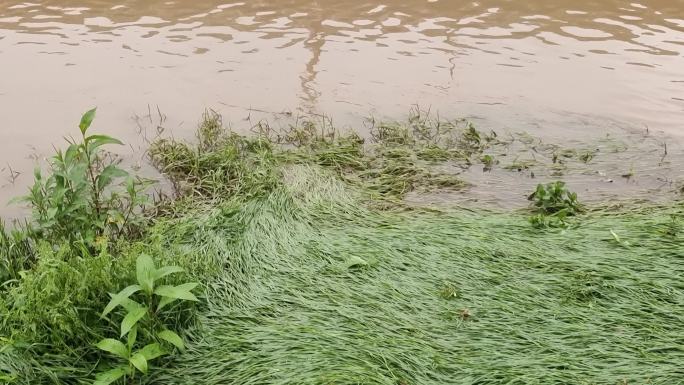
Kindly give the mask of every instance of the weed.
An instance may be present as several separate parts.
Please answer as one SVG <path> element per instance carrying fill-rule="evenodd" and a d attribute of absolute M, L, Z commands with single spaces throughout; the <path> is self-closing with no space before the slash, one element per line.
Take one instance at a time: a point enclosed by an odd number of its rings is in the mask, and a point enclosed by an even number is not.
<path fill-rule="evenodd" d="M 547 215 L 562 213 L 567 216 L 575 215 L 583 210 L 577 199 L 577 194 L 568 190 L 565 186 L 565 182 L 560 181 L 545 184 L 539 184 L 534 192 L 528 198 L 539 213 Z"/>
<path fill-rule="evenodd" d="M 577 199 L 577 194 L 568 190 L 563 181 L 557 181 L 546 184 L 538 184 L 535 192 L 528 196 L 528 200 L 532 201 L 536 214 L 530 217 L 529 221 L 534 228 L 547 228 L 552 227 L 567 228 L 566 218 L 578 214 L 583 210 Z"/>
<path fill-rule="evenodd" d="M 457 382 L 502 383 L 612 384 L 629 377 L 630 383 L 646 383 L 657 376 L 661 383 L 676 383 L 681 378 L 681 358 L 672 342 L 682 335 L 682 325 L 674 316 L 680 308 L 678 266 L 682 243 L 653 231 L 665 228 L 672 209 L 653 207 L 588 213 L 579 228 L 538 234 L 520 227 L 524 215 L 473 209 L 377 211 L 376 206 L 390 207 L 409 190 L 462 185 L 454 175 L 439 172 L 428 153 L 448 155 L 448 163 L 463 164 L 483 157 L 479 149 L 491 145 L 482 133 L 467 132 L 463 122 L 433 124 L 422 114 L 408 123 L 408 142 L 366 143 L 305 124 L 278 133 L 262 126 L 263 136 L 244 138 L 224 129 L 217 119 L 207 126 L 195 146 L 168 140 L 153 144 L 153 157 L 186 197 L 171 204 L 174 217 L 158 217 L 135 243 L 124 234 L 112 248 L 108 242 L 95 242 L 95 251 L 49 240 L 36 243 L 29 268 L 0 295 L 0 379 L 21 384 L 76 384 L 93 377 L 93 367 L 102 372 L 99 380 L 147 384 L 300 383 L 444 384 Z M 195 279 L 206 281 L 207 300 L 197 313 L 197 326 L 189 331 L 188 348 L 164 365 L 155 365 L 154 377 L 141 376 L 162 353 L 184 346 L 179 334 L 158 334 L 167 328 L 180 331 L 190 304 L 179 301 L 162 307 L 164 284 L 183 286 L 177 274 L 149 282 L 160 270 L 148 259 L 135 259 L 145 251 L 167 264 L 185 266 Z M 566 222 L 570 207 L 567 190 L 543 185 L 537 209 L 538 223 Z M 133 281 L 136 274 L 139 282 L 113 297 L 125 299 L 102 319 L 101 310 L 113 299 L 106 296 Z M 634 241 L 627 252 L 610 241 L 607 229 L 619 229 L 620 236 Z M 8 250 L 21 247 L 21 237 L 7 240 Z M 110 360 L 93 348 L 97 340 L 101 348 L 114 354 Z M 378 197 L 379 205 L 367 204 L 368 196 Z"/>
<path fill-rule="evenodd" d="M 137 371 L 147 374 L 150 361 L 168 353 L 164 345 L 184 350 L 184 344 L 182 338 L 176 333 L 168 329 L 164 324 L 161 317 L 161 310 L 174 301 L 180 300 L 187 301 L 198 301 L 192 291 L 198 283 L 188 283 L 174 286 L 166 285 L 160 285 L 160 281 L 168 275 L 184 271 L 176 266 L 165 266 L 157 269 L 151 257 L 145 255 L 141 255 L 137 258 L 136 267 L 137 284 L 126 287 L 117 294 L 113 294 L 112 298 L 105 308 L 101 316 L 103 318 L 119 306 L 125 309 L 126 313 L 120 324 L 120 339 L 127 336 L 126 345 L 117 339 L 107 338 L 103 339 L 95 346 L 125 361 L 97 375 L 95 385 L 107 385 L 121 379 L 133 381 Z M 137 343 L 139 334 L 153 341 L 137 350 L 133 350 Z M 139 292 L 139 303 L 130 298 Z"/>
<path fill-rule="evenodd" d="M 371 128 L 373 143 L 367 146 L 364 140 L 355 133 L 342 135 L 331 128 L 318 128 L 307 120 L 299 126 L 292 125 L 279 133 L 269 126 L 259 124 L 256 138 L 247 138 L 223 129 L 219 114 L 207 112 L 198 129 L 199 146 L 195 146 L 171 140 L 159 140 L 152 144 L 150 155 L 157 168 L 171 180 L 178 196 L 208 197 L 261 196 L 272 191 L 282 182 L 280 166 L 289 163 L 312 163 L 333 170 L 347 182 L 360 184 L 364 190 L 370 192 L 371 199 L 400 200 L 407 193 L 419 187 L 443 189 L 462 188 L 466 184 L 455 176 L 433 170 L 421 161 L 441 162 L 453 159 L 464 159 L 460 147 L 466 146 L 462 135 L 472 142 L 481 143 L 480 135 L 470 124 L 466 135 L 452 125 L 429 126 L 425 121 L 412 120 L 412 125 L 382 124 Z M 438 140 L 449 144 L 437 145 Z"/>
<path fill-rule="evenodd" d="M 566 221 L 567 215 L 562 211 L 553 215 L 549 215 L 540 213 L 533 215 L 528 219 L 530 223 L 533 227 L 538 229 L 551 228 L 567 228 L 568 224 Z"/>
<path fill-rule="evenodd" d="M 106 292 L 114 287 L 118 279 L 126 275 L 117 265 L 126 266 L 126 258 L 119 258 L 115 264 L 111 255 L 105 250 L 95 255 L 81 253 L 87 251 L 72 248 L 65 243 L 56 247 L 44 241 L 36 245 L 33 251 L 35 262 L 31 268 L 20 273 L 20 278 L 7 287 L 0 299 L 0 312 L 3 316 L 0 322 L 0 334 L 22 341 L 30 342 L 35 345 L 33 350 L 42 353 L 41 349 L 56 350 L 63 352 L 73 352 L 88 344 L 90 339 L 104 331 L 106 325 L 100 325 L 97 321 L 98 308 L 106 301 Z"/>
<path fill-rule="evenodd" d="M 111 144 L 121 145 L 123 142 L 109 136 L 97 134 L 86 135 L 95 116 L 95 108 L 82 115 L 79 126 L 81 137 L 79 142 L 70 140 L 66 151 L 58 150 L 56 155 L 51 160 L 48 176 L 44 177 L 38 168 L 34 171 L 35 182 L 28 195 L 19 199 L 30 204 L 36 230 L 42 237 L 58 241 L 64 239 L 72 243 L 80 243 L 92 248 L 98 238 L 105 237 L 114 238 L 135 232 L 140 223 L 140 218 L 135 211 L 146 203 L 146 196 L 142 193 L 146 186 L 143 182 L 118 167 L 115 162 L 103 152 L 102 147 Z"/>

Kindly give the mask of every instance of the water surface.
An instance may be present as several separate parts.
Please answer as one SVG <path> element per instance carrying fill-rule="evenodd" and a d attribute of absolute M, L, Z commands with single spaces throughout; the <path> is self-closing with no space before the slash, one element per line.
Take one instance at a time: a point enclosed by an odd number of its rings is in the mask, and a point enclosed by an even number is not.
<path fill-rule="evenodd" d="M 615 126 L 633 131 L 647 129 L 673 137 L 684 137 L 684 0 L 620 1 L 392 1 L 392 2 L 278 0 L 223 3 L 209 0 L 147 1 L 49 0 L 36 2 L 0 1 L 0 164 L 12 166 L 12 170 L 22 174 L 10 179 L 10 167 L 6 166 L 2 196 L 20 192 L 28 182 L 33 159 L 47 155 L 63 135 L 74 131 L 80 112 L 96 104 L 100 108 L 96 128 L 122 137 L 135 147 L 141 143 L 135 116 L 155 115 L 137 122 L 156 127 L 159 123 L 175 136 L 190 136 L 203 109 L 213 108 L 236 126 L 249 126 L 250 119 L 264 113 L 326 114 L 338 125 L 359 127 L 369 114 L 382 118 L 401 118 L 414 103 L 446 116 L 470 116 L 497 130 L 527 131 L 557 139 L 582 137 Z M 157 116 L 157 107 L 165 117 L 161 123 Z"/>

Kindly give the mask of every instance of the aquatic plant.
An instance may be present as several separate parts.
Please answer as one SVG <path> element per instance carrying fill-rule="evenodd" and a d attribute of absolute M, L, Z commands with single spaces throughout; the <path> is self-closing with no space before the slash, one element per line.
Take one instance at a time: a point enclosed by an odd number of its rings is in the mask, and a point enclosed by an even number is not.
<path fill-rule="evenodd" d="M 538 184 L 536 190 L 528 198 L 539 213 L 548 215 L 561 213 L 566 216 L 575 215 L 583 210 L 577 199 L 577 194 L 568 190 L 564 182 L 560 181 L 544 184 Z"/>

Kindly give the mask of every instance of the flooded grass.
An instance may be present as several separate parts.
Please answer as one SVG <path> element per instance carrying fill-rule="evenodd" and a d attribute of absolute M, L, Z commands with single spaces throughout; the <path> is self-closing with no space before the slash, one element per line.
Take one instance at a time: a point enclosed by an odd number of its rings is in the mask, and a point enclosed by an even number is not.
<path fill-rule="evenodd" d="M 107 365 L 92 344 L 117 328 L 98 318 L 111 293 L 130 283 L 134 258 L 142 252 L 154 256 L 160 265 L 171 264 L 185 267 L 189 279 L 203 283 L 201 302 L 191 317 L 179 317 L 174 323 L 186 329 L 186 351 L 167 359 L 134 382 L 145 384 L 620 384 L 673 384 L 681 379 L 684 289 L 681 283 L 684 209 L 681 202 L 614 207 L 596 206 L 574 212 L 563 227 L 533 227 L 527 219 L 532 212 L 450 207 L 430 210 L 405 203 L 408 192 L 463 191 L 469 187 L 456 173 L 443 171 L 481 167 L 506 168 L 501 149 L 512 145 L 493 133 L 484 134 L 466 121 L 432 122 L 418 116 L 405 125 L 377 124 L 370 139 L 308 124 L 277 130 L 260 125 L 258 135 L 240 136 L 224 128 L 219 115 L 207 113 L 193 144 L 170 140 L 157 140 L 150 149 L 151 160 L 173 182 L 175 199 L 158 207 L 153 223 L 139 239 L 122 240 L 89 257 L 65 244 L 33 247 L 37 263 L 18 280 L 3 285 L 0 306 L 0 380 L 15 384 L 89 384 L 96 369 Z M 582 201 L 557 183 L 535 197 L 538 206 L 553 213 Z M 0 254 L 11 249 L 12 237 L 4 237 Z M 579 152 L 566 153 L 579 164 L 587 164 Z"/>
<path fill-rule="evenodd" d="M 162 384 L 284 383 L 453 384 L 555 383 L 562 384 L 672 383 L 678 381 L 683 352 L 676 346 L 680 342 L 682 290 L 675 271 L 681 271 L 682 238 L 663 235 L 673 209 L 592 214 L 581 218 L 579 227 L 565 231 L 535 231 L 521 215 L 458 211 L 435 213 L 378 212 L 364 208 L 354 191 L 315 168 L 300 166 L 289 171 L 289 183 L 262 200 L 254 201 L 225 217 L 220 208 L 214 213 L 212 222 L 243 229 L 239 242 L 210 252 L 232 268 L 208 286 L 209 305 L 192 337 L 194 341 L 188 353 L 177 358 L 153 383 Z M 628 248 L 611 240 L 611 229 L 632 242 Z M 247 223 L 234 223 L 235 218 L 243 218 Z"/>

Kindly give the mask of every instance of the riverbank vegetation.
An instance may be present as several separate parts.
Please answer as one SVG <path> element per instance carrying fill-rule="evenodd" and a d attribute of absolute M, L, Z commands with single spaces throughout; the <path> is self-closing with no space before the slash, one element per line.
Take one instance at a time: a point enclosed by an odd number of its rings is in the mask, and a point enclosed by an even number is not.
<path fill-rule="evenodd" d="M 453 169 L 496 167 L 498 161 L 491 149 L 508 144 L 494 132 L 482 132 L 467 121 L 434 121 L 415 113 L 405 124 L 374 122 L 368 138 L 309 123 L 277 130 L 261 123 L 253 135 L 239 135 L 225 128 L 218 114 L 205 113 L 193 144 L 163 138 L 150 145 L 150 160 L 173 185 L 161 199 L 148 199 L 150 183 L 120 169 L 104 148 L 119 144 L 115 138 L 88 134 L 95 114 L 91 110 L 80 123 L 82 138 L 54 157 L 47 176 L 40 174 L 26 199 L 35 214 L 30 223 L 0 234 L 0 383 L 23 384 L 393 384 L 670 384 L 682 381 L 684 287 L 680 277 L 684 270 L 684 207 L 681 202 L 613 207 L 585 205 L 564 183 L 548 180 L 530 194 L 530 209 L 513 211 L 451 207 L 441 209 L 417 207 L 403 202 L 407 194 L 426 191 L 466 191 L 469 185 Z M 553 165 L 571 156 L 586 164 L 592 157 L 581 154 L 555 157 Z"/>

